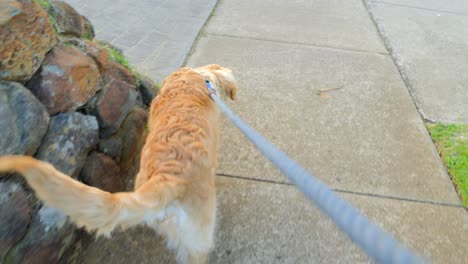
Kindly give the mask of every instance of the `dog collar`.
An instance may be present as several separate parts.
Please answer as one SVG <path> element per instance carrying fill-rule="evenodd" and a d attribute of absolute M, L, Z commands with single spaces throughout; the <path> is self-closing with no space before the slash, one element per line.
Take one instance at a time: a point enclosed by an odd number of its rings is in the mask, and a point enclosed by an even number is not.
<path fill-rule="evenodd" d="M 213 87 L 210 81 L 209 80 L 205 80 L 205 83 L 207 88 L 209 92 L 210 97 L 212 97 L 212 95 L 217 95 L 216 92 L 216 91 Z"/>

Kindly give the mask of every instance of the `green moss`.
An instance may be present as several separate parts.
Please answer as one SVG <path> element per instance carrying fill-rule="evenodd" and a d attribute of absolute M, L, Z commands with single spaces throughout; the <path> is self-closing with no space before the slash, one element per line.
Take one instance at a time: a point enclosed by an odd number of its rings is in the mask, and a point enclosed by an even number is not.
<path fill-rule="evenodd" d="M 156 90 L 157 91 L 159 91 L 161 86 L 160 83 L 155 83 L 152 79 L 145 77 L 148 76 L 147 72 L 141 73 L 137 72 L 135 73 L 136 79 L 136 83 L 137 87 L 143 84 L 142 78 L 143 79 L 144 79 L 152 84 Z"/>
<path fill-rule="evenodd" d="M 49 0 L 36 0 L 36 1 L 41 7 L 47 11 L 51 8 L 51 4 Z"/>
<path fill-rule="evenodd" d="M 144 79 L 144 75 L 139 72 L 135 72 L 134 75 L 135 73 L 136 81 L 136 86 L 138 87 L 142 85 L 143 84 L 142 81 L 143 77 Z"/>
<path fill-rule="evenodd" d="M 114 48 L 108 45 L 103 45 L 104 49 L 106 50 L 108 54 L 110 59 L 117 62 L 127 68 L 136 78 L 136 82 L 135 84 L 138 88 L 142 83 L 141 78 L 142 75 L 136 71 L 136 69 L 130 65 L 130 64 L 124 55 Z"/>
<path fill-rule="evenodd" d="M 114 48 L 108 45 L 104 45 L 103 47 L 107 52 L 111 60 L 115 61 L 124 66 L 128 69 L 132 71 L 133 71 L 128 61 L 123 54 L 122 54 Z"/>
<path fill-rule="evenodd" d="M 88 40 L 93 40 L 93 37 L 88 33 L 90 32 L 87 32 L 81 37 Z"/>
<path fill-rule="evenodd" d="M 76 45 L 71 42 L 67 41 L 66 41 L 62 43 L 61 44 L 61 45 L 69 47 L 76 47 Z"/>
<path fill-rule="evenodd" d="M 142 85 L 142 82 L 139 75 L 137 75 L 136 78 L 136 85 L 137 87 Z"/>
<path fill-rule="evenodd" d="M 130 64 L 124 55 L 114 48 L 109 45 L 102 45 L 108 54 L 110 59 L 117 62 L 125 67 L 130 71 L 133 73 L 136 78 L 136 84 L 134 85 L 138 86 L 142 85 L 142 80 L 146 74 L 144 73 L 142 74 L 136 71 L 136 69 L 130 65 Z M 157 89 L 159 90 L 160 85 L 156 85 Z"/>
<path fill-rule="evenodd" d="M 427 124 L 427 127 L 436 146 L 457 188 L 458 192 L 461 197 L 464 206 L 468 208 L 468 125 L 464 124 Z"/>
<path fill-rule="evenodd" d="M 48 0 L 35 0 L 46 12 L 48 14 L 49 22 L 54 30 L 57 35 L 56 22 L 56 16 L 51 5 L 51 2 Z"/>

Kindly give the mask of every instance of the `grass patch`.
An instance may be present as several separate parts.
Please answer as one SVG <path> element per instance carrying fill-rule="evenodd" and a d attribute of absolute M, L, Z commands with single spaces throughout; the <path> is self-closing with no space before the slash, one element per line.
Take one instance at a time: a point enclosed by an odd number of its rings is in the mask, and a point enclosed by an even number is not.
<path fill-rule="evenodd" d="M 51 4 L 49 0 L 36 0 L 36 1 L 41 7 L 47 11 L 48 10 L 51 8 Z"/>
<path fill-rule="evenodd" d="M 138 87 L 142 85 L 142 83 L 141 79 L 139 75 L 137 75 L 136 78 L 136 86 Z"/>
<path fill-rule="evenodd" d="M 49 20 L 49 22 L 51 25 L 56 34 L 57 34 L 56 23 L 56 17 L 53 11 L 53 9 L 50 0 L 35 0 L 46 12 L 48 16 Z"/>
<path fill-rule="evenodd" d="M 128 69 L 133 72 L 133 70 L 130 65 L 128 61 L 123 54 L 122 54 L 114 48 L 108 45 L 103 45 L 104 48 L 108 54 L 111 60 L 115 61 L 124 66 Z"/>
<path fill-rule="evenodd" d="M 93 37 L 88 33 L 90 32 L 86 32 L 83 36 L 82 38 L 84 38 L 84 39 L 92 41 L 93 39 Z"/>
<path fill-rule="evenodd" d="M 139 72 L 134 72 L 136 79 L 136 86 L 138 87 L 142 85 L 143 85 L 143 81 L 141 80 L 145 77 Z"/>
<path fill-rule="evenodd" d="M 137 87 L 143 85 L 142 80 L 146 74 L 144 73 L 142 74 L 137 71 L 128 61 L 126 57 L 119 51 L 110 45 L 106 44 L 101 44 L 108 54 L 109 58 L 113 61 L 115 61 L 127 68 L 135 77 L 136 78 L 136 82 L 135 84 Z M 155 85 L 159 92 L 160 84 L 155 84 Z"/>
<path fill-rule="evenodd" d="M 460 124 L 461 125 L 449 124 L 439 124 L 427 124 L 427 127 L 436 146 L 453 180 L 457 188 L 457 190 L 462 200 L 463 206 L 468 207 L 468 125 Z"/>
<path fill-rule="evenodd" d="M 136 78 L 136 82 L 135 84 L 138 88 L 142 83 L 141 79 L 141 75 L 137 72 L 135 68 L 131 66 L 126 57 L 120 52 L 111 46 L 109 45 L 103 45 L 104 48 L 108 54 L 109 58 L 113 61 L 115 61 L 127 68 L 135 77 Z"/>
<path fill-rule="evenodd" d="M 160 83 L 156 83 L 151 79 L 145 76 L 148 76 L 146 72 L 146 70 L 143 74 L 138 72 L 135 73 L 136 81 L 136 85 L 137 87 L 143 85 L 143 81 L 141 80 L 145 79 L 146 81 L 151 83 L 151 85 L 157 90 L 154 92 L 159 92 L 161 86 Z"/>

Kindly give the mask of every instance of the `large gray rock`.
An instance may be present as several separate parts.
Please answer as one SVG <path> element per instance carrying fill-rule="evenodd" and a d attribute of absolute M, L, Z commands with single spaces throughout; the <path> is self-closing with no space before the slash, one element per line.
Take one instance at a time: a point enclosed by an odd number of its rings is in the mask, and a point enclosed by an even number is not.
<path fill-rule="evenodd" d="M 134 74 L 127 68 L 121 64 L 113 60 L 110 64 L 109 71 L 108 73 L 110 78 L 111 78 L 123 81 L 131 85 L 136 85 L 136 78 Z"/>
<path fill-rule="evenodd" d="M 82 37 L 90 40 L 94 39 L 95 35 L 95 31 L 93 26 L 91 22 L 87 17 L 83 16 L 82 15 L 83 21 L 83 32 Z"/>
<path fill-rule="evenodd" d="M 131 111 L 125 118 L 120 127 L 115 134 L 108 138 L 102 139 L 99 143 L 99 150 L 111 157 L 119 163 L 123 172 L 127 172 L 130 168 L 138 154 L 139 154 L 146 138 L 145 132 L 148 116 L 146 111 L 139 107 L 134 107 Z"/>
<path fill-rule="evenodd" d="M 130 113 L 127 116 L 116 134 L 116 136 L 122 139 L 122 147 L 121 160 L 120 164 L 123 171 L 127 171 L 130 167 L 137 156 L 141 151 L 141 149 L 146 139 L 145 131 L 145 127 L 147 123 L 148 116 L 146 111 L 138 107 L 134 107 Z"/>
<path fill-rule="evenodd" d="M 49 113 L 52 115 L 63 112 L 73 111 L 84 105 L 99 89 L 100 75 L 98 68 L 94 60 L 75 47 L 62 45 L 55 48 L 48 54 L 41 68 L 28 83 L 28 87 L 39 99 L 47 108 Z"/>
<path fill-rule="evenodd" d="M 57 43 L 53 28 L 49 23 L 48 16 L 46 12 L 33 0 L 21 0 L 17 1 L 0 1 L 0 79 L 19 81 L 26 81 L 36 72 L 44 58 L 46 53 Z"/>
<path fill-rule="evenodd" d="M 100 139 L 98 147 L 99 151 L 111 157 L 116 161 L 119 162 L 121 158 L 122 151 L 123 145 L 122 138 L 117 135 L 104 139 Z"/>
<path fill-rule="evenodd" d="M 49 121 L 49 116 L 44 106 L 35 98 L 33 94 L 22 85 L 14 82 L 6 82 L 0 81 L 0 129 L 1 133 L 0 142 L 0 155 L 11 154 L 20 154 L 33 155 L 39 146 L 44 135 L 46 133 Z"/>
<path fill-rule="evenodd" d="M 129 113 L 136 102 L 137 96 L 137 92 L 135 86 L 129 84 L 123 81 L 114 79 L 110 81 L 100 94 L 99 94 L 88 103 L 87 112 L 96 116 L 99 123 L 100 133 L 101 137 L 109 137 L 119 128 L 128 113 Z"/>
<path fill-rule="evenodd" d="M 120 169 L 116 162 L 110 157 L 102 153 L 94 152 L 88 156 L 87 160 L 80 173 L 80 179 L 85 183 L 91 186 L 110 192 L 114 193 L 115 192 L 124 191 L 124 182 L 120 172 Z"/>
<path fill-rule="evenodd" d="M 73 38 L 68 41 L 68 43 L 74 45 L 84 53 L 93 59 L 98 67 L 101 75 L 105 75 L 108 71 L 111 63 L 109 56 L 107 52 L 103 47 L 103 46 L 94 41 L 92 41 L 85 39 Z"/>
<path fill-rule="evenodd" d="M 55 116 L 51 118 L 49 128 L 37 153 L 36 158 L 52 163 L 57 169 L 66 174 L 75 177 L 78 175 L 86 159 L 87 155 L 96 145 L 98 141 L 98 125 L 95 117 L 81 114 L 73 111 L 73 113 L 66 113 Z"/>
<path fill-rule="evenodd" d="M 51 8 L 56 20 L 55 23 L 57 30 L 59 34 L 80 37 L 84 34 L 84 24 L 85 22 L 82 16 L 72 7 L 68 4 L 62 1 L 51 1 Z"/>
<path fill-rule="evenodd" d="M 25 192 L 19 184 L 11 181 L 1 181 L 0 184 L 0 262 L 13 245 L 14 245 L 23 238 L 26 233 L 29 224 L 31 220 L 31 215 L 32 209 L 28 199 L 28 193 Z"/>
<path fill-rule="evenodd" d="M 152 80 L 147 77 L 139 77 L 140 83 L 138 84 L 138 88 L 142 96 L 142 98 L 144 105 L 149 106 L 154 98 L 156 97 L 159 91 L 158 87 Z"/>
<path fill-rule="evenodd" d="M 4 260 L 4 263 L 41 263 L 54 264 L 58 263 L 65 250 L 74 242 L 76 229 L 69 221 L 68 223 L 66 216 L 54 209 L 45 205 L 43 205 L 34 217 L 30 225 L 26 236 L 9 252 Z"/>

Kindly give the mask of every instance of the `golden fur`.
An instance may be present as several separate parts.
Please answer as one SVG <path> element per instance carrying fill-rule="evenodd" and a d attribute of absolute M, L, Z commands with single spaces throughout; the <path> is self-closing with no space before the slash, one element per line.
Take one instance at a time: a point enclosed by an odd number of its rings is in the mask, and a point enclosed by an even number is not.
<path fill-rule="evenodd" d="M 213 244 L 216 209 L 215 184 L 215 171 L 217 164 L 216 152 L 218 137 L 218 110 L 215 104 L 209 97 L 205 82 L 206 78 L 210 81 L 220 96 L 236 99 L 237 86 L 230 70 L 217 65 L 208 65 L 193 69 L 183 68 L 169 75 L 163 83 L 160 93 L 151 104 L 148 136 L 141 155 L 140 170 L 136 177 L 135 190 L 131 192 L 111 193 L 83 184 L 60 172 L 48 163 L 25 156 L 0 156 L 0 172 L 15 171 L 21 173 L 35 192 L 38 198 L 69 216 L 72 221 L 90 231 L 97 231 L 98 235 L 108 235 L 117 227 L 126 228 L 140 224 L 147 224 L 165 237 L 169 248 L 175 249 L 180 263 L 204 263 Z"/>

